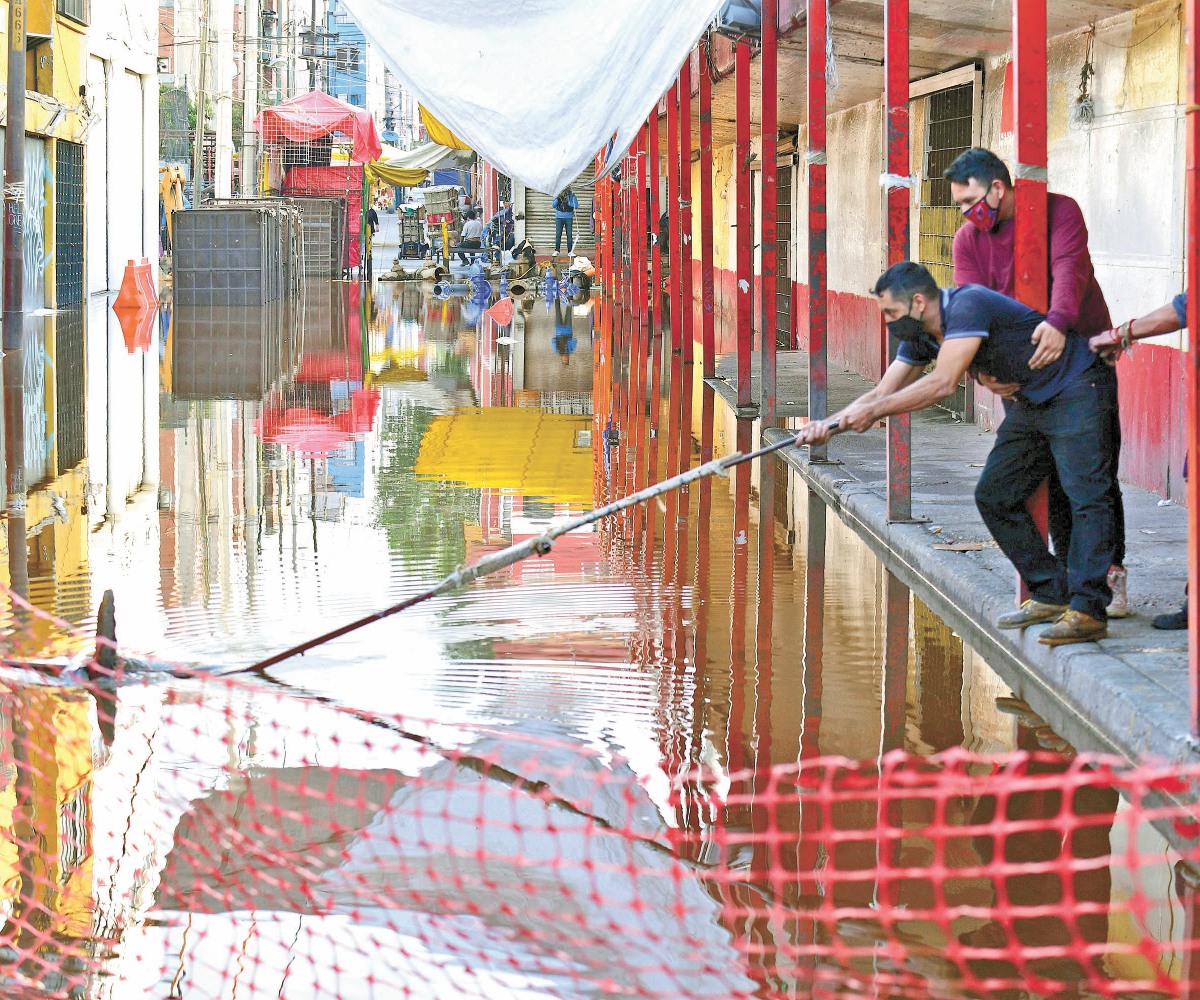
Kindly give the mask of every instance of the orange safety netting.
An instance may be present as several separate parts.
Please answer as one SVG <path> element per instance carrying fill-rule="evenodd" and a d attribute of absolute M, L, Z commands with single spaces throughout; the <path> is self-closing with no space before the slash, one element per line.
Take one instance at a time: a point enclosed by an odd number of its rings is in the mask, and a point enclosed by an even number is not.
<path fill-rule="evenodd" d="M 865 762 L 823 758 L 745 774 L 615 754 L 608 748 L 537 727 L 423 720 L 350 708 L 271 679 L 128 669 L 117 676 L 49 682 L 10 669 L 5 682 L 0 740 L 0 995 L 103 997 L 499 997 L 769 998 L 1162 997 L 1186 995 L 1196 959 L 1190 874 L 1200 859 L 1200 822 L 1191 806 L 1200 770 L 1126 766 L 1114 758 L 1019 754 L 1001 758 L 956 751 L 925 759 L 898 752 Z M 697 745 L 693 758 L 717 759 Z"/>

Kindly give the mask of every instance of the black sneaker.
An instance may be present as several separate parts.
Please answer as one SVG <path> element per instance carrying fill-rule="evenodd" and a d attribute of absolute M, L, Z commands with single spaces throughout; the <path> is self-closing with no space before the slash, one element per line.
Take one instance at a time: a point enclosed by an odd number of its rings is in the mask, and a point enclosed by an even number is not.
<path fill-rule="evenodd" d="M 1188 608 L 1186 603 L 1180 611 L 1155 617 L 1152 622 L 1152 627 L 1161 630 L 1186 630 L 1188 626 Z"/>

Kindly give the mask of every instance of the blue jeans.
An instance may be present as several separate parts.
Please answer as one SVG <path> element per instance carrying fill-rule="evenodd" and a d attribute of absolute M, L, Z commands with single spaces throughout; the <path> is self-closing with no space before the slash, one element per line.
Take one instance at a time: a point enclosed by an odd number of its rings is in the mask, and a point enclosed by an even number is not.
<path fill-rule="evenodd" d="M 555 255 L 560 252 L 561 239 L 565 230 L 566 240 L 566 248 L 569 253 L 574 245 L 573 236 L 573 218 L 555 218 Z"/>
<path fill-rule="evenodd" d="M 1044 404 L 1032 404 L 1018 399 L 1011 402 L 976 488 L 976 505 L 992 536 L 1016 568 L 1033 598 L 1043 603 L 1067 605 L 1103 622 L 1111 596 L 1106 577 L 1112 562 L 1116 533 L 1113 497 L 1118 443 L 1114 430 L 1117 401 L 1116 375 L 1110 367 L 1099 361 L 1056 396 Z M 1026 500 L 1051 472 L 1056 470 L 1073 516 L 1065 565 L 1051 553 L 1025 506 Z"/>

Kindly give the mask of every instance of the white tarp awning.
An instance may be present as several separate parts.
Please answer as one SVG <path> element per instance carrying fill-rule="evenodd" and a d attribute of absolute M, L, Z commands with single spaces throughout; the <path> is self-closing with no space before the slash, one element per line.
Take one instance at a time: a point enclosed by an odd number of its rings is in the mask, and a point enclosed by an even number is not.
<path fill-rule="evenodd" d="M 614 136 L 614 160 L 624 152 L 721 5 L 721 0 L 605 0 L 527 0 L 514 4 L 498 4 L 491 0 L 346 0 L 346 6 L 393 73 L 437 118 L 498 169 L 534 189 L 553 195 L 567 185 Z"/>

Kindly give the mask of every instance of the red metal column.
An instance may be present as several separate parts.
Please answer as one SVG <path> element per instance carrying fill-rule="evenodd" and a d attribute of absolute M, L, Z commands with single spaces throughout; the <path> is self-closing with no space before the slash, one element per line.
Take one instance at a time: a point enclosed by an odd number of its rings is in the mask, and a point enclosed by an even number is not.
<path fill-rule="evenodd" d="M 660 186 L 660 117 L 657 105 L 649 118 L 648 152 L 649 215 L 649 227 L 654 236 L 651 246 L 650 273 L 650 284 L 649 289 L 653 331 L 656 336 L 661 327 L 662 289 L 661 258 L 661 247 L 658 237 L 660 229 L 659 220 L 661 213 L 659 192 Z"/>
<path fill-rule="evenodd" d="M 672 477 L 679 472 L 679 402 L 682 389 L 682 322 L 681 279 L 683 268 L 680 218 L 679 123 L 679 87 L 678 82 L 668 91 L 667 120 L 667 210 L 669 222 L 669 273 L 670 291 L 669 300 L 671 360 L 670 365 L 667 476 Z M 675 494 L 668 496 L 667 506 L 670 512 Z"/>
<path fill-rule="evenodd" d="M 1047 0 L 1016 0 L 1013 4 L 1014 107 L 1017 124 L 1015 140 L 1015 202 L 1014 235 L 1015 297 L 1032 308 L 1045 311 L 1049 304 L 1049 272 L 1047 206 Z M 1027 505 L 1045 536 L 1048 522 L 1048 491 L 1044 483 L 1029 500 Z M 1022 602 L 1029 594 L 1018 579 L 1017 600 Z"/>
<path fill-rule="evenodd" d="M 683 380 L 680 400 L 681 412 L 680 459 L 679 470 L 684 471 L 691 467 L 692 449 L 692 420 L 694 381 L 694 296 L 691 158 L 692 150 L 692 133 L 691 54 L 682 65 L 679 81 L 679 154 L 680 252 L 681 271 L 680 298 L 681 322 L 680 330 L 683 370 Z M 682 515 L 681 522 L 685 527 L 690 489 L 686 488 L 681 493 Z"/>
<path fill-rule="evenodd" d="M 1189 537 L 1189 581 L 1191 598 L 1189 605 L 1190 715 L 1193 737 L 1200 733 L 1200 610 L 1200 514 L 1200 346 L 1196 343 L 1200 327 L 1200 121 L 1197 116 L 1200 99 L 1200 46 L 1197 41 L 1197 33 L 1200 29 L 1200 0 L 1187 0 L 1186 56 L 1188 89 L 1186 203 L 1187 241 L 1186 282 L 1188 294 L 1188 328 L 1191 333 L 1188 352 L 1188 447 L 1190 475 L 1188 485 Z"/>
<path fill-rule="evenodd" d="M 715 316 L 713 202 L 712 80 L 710 69 L 710 39 L 706 37 L 701 43 L 699 74 L 700 209 L 701 227 L 700 237 L 702 298 L 701 331 L 703 375 L 706 379 L 715 376 Z M 707 462 L 712 456 L 705 457 L 702 450 L 701 462 Z"/>
<path fill-rule="evenodd" d="M 807 203 L 808 241 L 808 292 L 809 370 L 808 415 L 811 420 L 823 420 L 828 414 L 828 342 L 827 189 L 827 45 L 828 19 L 827 0 L 813 0 L 808 4 L 807 25 L 807 100 L 808 146 L 806 159 L 808 167 Z M 821 462 L 827 455 L 826 445 L 810 447 L 810 459 Z"/>
<path fill-rule="evenodd" d="M 735 126 L 736 244 L 737 390 L 739 411 L 749 416 L 753 408 L 751 380 L 751 353 L 753 349 L 752 285 L 753 279 L 751 196 L 750 104 L 751 90 L 750 65 L 750 47 L 743 41 L 736 44 L 735 86 L 736 95 Z"/>
<path fill-rule="evenodd" d="M 669 223 L 668 257 L 669 267 L 670 368 L 667 407 L 666 478 L 674 477 L 679 471 L 681 430 L 680 421 L 680 403 L 683 381 L 681 335 L 682 322 L 681 286 L 682 264 L 679 193 L 679 81 L 667 93 L 667 211 Z M 679 499 L 678 493 L 673 491 L 665 497 L 663 568 L 664 581 L 673 582 L 676 573 Z"/>
<path fill-rule="evenodd" d="M 761 367 L 760 412 L 761 428 L 773 427 L 775 420 L 777 376 L 776 367 L 777 214 L 778 86 L 777 42 L 778 26 L 778 0 L 763 0 L 760 64 L 761 76 L 761 121 L 762 187 L 760 203 L 761 233 Z M 769 517 L 766 521 L 767 535 L 771 535 Z M 771 499 L 759 498 L 762 504 L 769 505 Z M 762 511 L 760 507 L 760 531 L 763 524 Z"/>
<path fill-rule="evenodd" d="M 910 172 L 909 127 L 909 0 L 887 0 L 885 9 L 886 87 L 886 150 L 887 172 L 897 178 L 908 177 Z M 911 521 L 911 486 L 910 417 L 906 414 L 887 418 L 888 453 L 887 458 L 887 500 L 889 521 Z M 889 265 L 909 258 L 909 222 L 910 188 L 893 180 L 889 185 L 887 193 L 888 213 L 887 228 Z M 892 358 L 885 328 L 881 325 L 882 351 L 881 373 Z"/>

